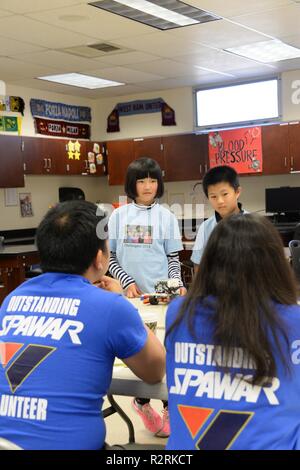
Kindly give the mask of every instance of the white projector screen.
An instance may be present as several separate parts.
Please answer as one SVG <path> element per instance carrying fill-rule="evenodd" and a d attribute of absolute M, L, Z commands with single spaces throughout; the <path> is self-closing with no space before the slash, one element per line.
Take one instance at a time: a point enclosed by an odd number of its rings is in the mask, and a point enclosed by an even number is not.
<path fill-rule="evenodd" d="M 278 88 L 278 79 L 268 80 L 243 84 L 226 86 L 201 90 L 196 91 L 196 127 L 202 127 L 221 126 L 225 124 L 246 123 L 252 123 L 256 121 L 269 120 L 279 118 Z"/>

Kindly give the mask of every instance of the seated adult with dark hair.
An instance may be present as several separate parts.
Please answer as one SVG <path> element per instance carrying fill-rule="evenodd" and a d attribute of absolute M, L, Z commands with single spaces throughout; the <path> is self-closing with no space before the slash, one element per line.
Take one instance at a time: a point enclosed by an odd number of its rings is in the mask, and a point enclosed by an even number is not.
<path fill-rule="evenodd" d="M 136 309 L 118 293 L 120 289 L 117 281 L 103 276 L 108 269 L 109 255 L 105 215 L 92 203 L 84 201 L 72 201 L 59 204 L 48 212 L 37 230 L 37 241 L 43 274 L 22 284 L 5 299 L 0 309 L 0 357 L 2 364 L 0 371 L 0 436 L 26 449 L 100 449 L 104 447 L 105 427 L 101 409 L 111 381 L 114 358 L 119 357 L 139 377 L 149 383 L 159 382 L 164 374 L 165 355 L 164 349 L 153 333 L 144 326 Z M 92 284 L 100 279 L 106 288 L 115 292 L 108 292 Z"/>

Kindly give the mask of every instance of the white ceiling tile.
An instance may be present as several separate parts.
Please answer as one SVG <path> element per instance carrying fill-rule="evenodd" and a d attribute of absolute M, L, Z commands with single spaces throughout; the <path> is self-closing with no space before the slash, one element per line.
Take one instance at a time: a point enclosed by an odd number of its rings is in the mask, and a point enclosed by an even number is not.
<path fill-rule="evenodd" d="M 14 13 L 8 11 L 2 10 L 0 10 L 0 18 L 4 18 L 5 17 L 10 16 Z M 2 4 L 1 5 L 2 7 Z"/>
<path fill-rule="evenodd" d="M 42 23 L 20 15 L 14 15 L 0 20 L 0 29 L 1 35 L 11 39 L 22 41 L 26 37 L 26 42 L 33 44 L 37 44 L 41 46 L 50 48 L 69 47 L 81 44 L 87 44 L 94 41 L 93 37 L 84 36 L 52 26 Z"/>
<path fill-rule="evenodd" d="M 108 40 L 112 40 L 116 38 L 125 36 L 128 37 L 140 34 L 146 34 L 153 30 L 153 28 L 134 21 L 94 7 L 86 4 L 72 7 L 72 9 L 66 8 L 61 8 L 47 11 L 46 14 L 42 12 L 38 13 L 29 14 L 30 18 L 41 21 L 48 24 L 63 28 L 67 30 L 84 34 L 97 38 Z"/>
<path fill-rule="evenodd" d="M 149 82 L 140 83 L 139 85 L 149 90 L 158 90 L 175 88 L 186 87 L 197 86 L 202 80 L 207 79 L 210 75 L 206 74 L 200 77 L 188 77 L 172 78 L 154 81 L 149 83 Z"/>
<path fill-rule="evenodd" d="M 47 66 L 65 71 L 74 72 L 81 72 L 93 68 L 101 68 L 98 63 L 93 60 L 79 57 L 70 54 L 52 50 L 46 50 L 46 51 L 39 53 L 16 55 L 14 57 L 29 63 L 32 63 Z"/>
<path fill-rule="evenodd" d="M 37 45 L 29 44 L 23 41 L 17 41 L 12 39 L 8 39 L 1 36 L 1 32 L 0 35 L 0 55 L 9 56 L 27 53 L 32 53 L 41 51 L 46 50 Z"/>
<path fill-rule="evenodd" d="M 240 16 L 235 17 L 234 20 L 238 23 L 254 29 L 270 36 L 279 38 L 291 34 L 296 34 L 299 32 L 300 18 L 300 4 L 294 3 L 281 8 L 275 9 L 270 12 L 266 12 Z"/>
<path fill-rule="evenodd" d="M 256 13 L 275 8 L 285 5 L 292 4 L 291 0 L 253 0 L 249 1 L 233 0 L 188 0 L 188 4 L 216 14 L 217 15 L 225 17 L 231 17 L 239 15 L 252 13 Z"/>
<path fill-rule="evenodd" d="M 134 49 L 150 53 L 156 52 L 162 57 L 175 57 L 182 54 L 195 52 L 201 50 L 202 46 L 187 40 L 181 40 L 168 32 L 156 32 L 149 34 L 140 36 L 119 38 L 115 43 Z"/>
<path fill-rule="evenodd" d="M 51 8 L 68 7 L 81 3 L 86 3 L 79 0 L 51 0 L 49 3 L 49 0 L 1 0 L 1 8 L 2 8 L 15 13 L 22 14 L 37 11 L 43 11 L 53 9 Z"/>
<path fill-rule="evenodd" d="M 299 48 L 300 48 L 300 34 L 295 34 L 293 35 L 283 36 L 281 39 L 283 42 L 294 47 Z"/>
<path fill-rule="evenodd" d="M 165 77 L 181 77 L 189 75 L 194 75 L 198 76 L 208 72 L 204 72 L 192 64 L 182 63 L 181 62 L 167 59 L 162 59 L 154 61 L 138 64 L 131 64 L 130 68 L 141 71 L 151 73 L 155 73 L 161 75 Z"/>
<path fill-rule="evenodd" d="M 222 49 L 239 45 L 262 41 L 267 39 L 264 35 L 258 33 L 245 28 L 239 25 L 237 25 L 227 20 L 221 20 L 195 25 L 193 25 L 187 28 L 180 28 L 172 31 L 169 33 L 183 40 L 188 40 L 208 45 L 211 47 L 221 48 Z"/>
<path fill-rule="evenodd" d="M 8 81 L 9 80 L 25 78 L 30 78 L 39 76 L 44 75 L 48 75 L 57 71 L 52 68 L 41 66 L 37 66 L 27 63 L 4 57 L 0 57 L 0 63 L 1 79 Z"/>
<path fill-rule="evenodd" d="M 196 65 L 205 68 L 221 72 L 227 72 L 236 69 L 250 68 L 258 63 L 252 60 L 240 57 L 236 55 L 221 51 L 216 50 L 212 50 L 207 49 L 204 53 L 198 54 L 189 54 L 182 56 L 177 57 L 178 60 Z M 262 67 L 267 70 L 272 68 L 269 64 L 261 64 Z"/>
<path fill-rule="evenodd" d="M 153 61 L 160 57 L 150 54 L 138 51 L 133 51 L 131 52 L 126 52 L 118 54 L 117 53 L 113 54 L 108 54 L 99 58 L 93 59 L 98 63 L 108 64 L 119 66 L 128 65 L 137 63 L 141 63 Z"/>
<path fill-rule="evenodd" d="M 100 70 L 90 70 L 86 72 L 94 76 L 99 77 L 104 79 L 113 80 L 125 83 L 134 83 L 136 84 L 141 81 L 149 81 L 158 79 L 163 78 L 159 75 L 142 72 L 134 70 L 129 68 L 121 67 L 113 67 L 109 68 L 105 68 Z"/>

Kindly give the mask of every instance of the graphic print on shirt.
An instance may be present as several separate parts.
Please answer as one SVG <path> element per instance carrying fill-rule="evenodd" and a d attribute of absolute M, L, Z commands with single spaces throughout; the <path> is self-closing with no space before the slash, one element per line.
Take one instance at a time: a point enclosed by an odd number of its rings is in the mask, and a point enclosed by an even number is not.
<path fill-rule="evenodd" d="M 198 450 L 226 450 L 230 448 L 252 418 L 254 414 L 253 412 L 241 412 L 229 410 L 219 410 L 207 427 L 197 438 L 195 444 L 195 448 Z M 215 410 L 210 408 L 202 408 L 193 406 L 179 405 L 178 406 L 179 413 L 193 439 L 193 441 Z"/>
<path fill-rule="evenodd" d="M 1 364 L 5 371 L 5 374 L 11 390 L 13 394 L 20 386 L 51 353 L 57 349 L 53 347 L 33 344 L 26 345 L 17 357 L 15 357 L 17 353 L 24 345 L 20 343 L 6 342 L 0 342 L 0 358 Z"/>
<path fill-rule="evenodd" d="M 129 244 L 150 245 L 153 243 L 152 230 L 152 226 L 150 225 L 126 225 L 125 228 L 125 232 L 124 243 Z"/>

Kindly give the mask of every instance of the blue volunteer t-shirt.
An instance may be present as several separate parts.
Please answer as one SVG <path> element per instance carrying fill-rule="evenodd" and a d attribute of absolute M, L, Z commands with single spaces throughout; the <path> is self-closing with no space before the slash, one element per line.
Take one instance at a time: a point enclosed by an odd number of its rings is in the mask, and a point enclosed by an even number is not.
<path fill-rule="evenodd" d="M 155 291 L 155 282 L 168 278 L 168 262 L 167 255 L 173 252 L 183 250 L 178 223 L 174 215 L 167 209 L 156 203 L 151 206 L 141 206 L 134 203 L 131 203 L 114 210 L 110 217 L 108 226 L 109 230 L 109 234 L 110 250 L 115 253 L 119 264 L 127 274 L 131 276 L 143 293 Z"/>
<path fill-rule="evenodd" d="M 0 314 L 0 436 L 10 440 L 25 449 L 102 449 L 105 437 L 105 426 L 101 411 L 104 397 L 111 383 L 113 363 L 116 356 L 123 359 L 138 353 L 144 347 L 147 337 L 147 333 L 136 309 L 122 296 L 105 291 L 94 286 L 82 276 L 56 273 L 46 273 L 24 283 L 9 295 L 2 304 Z"/>
<path fill-rule="evenodd" d="M 242 348 L 232 348 L 229 355 L 230 365 L 230 373 L 224 373 L 215 363 L 221 364 L 224 359 L 222 348 L 214 343 L 211 319 L 213 312 L 213 307 L 198 306 L 195 325 L 198 342 L 190 335 L 186 322 L 182 322 L 176 331 L 168 336 L 166 341 L 167 355 L 167 383 L 169 395 L 169 409 L 171 432 L 166 449 L 221 450 L 229 449 L 236 450 L 284 450 L 300 449 L 300 306 L 290 306 L 276 305 L 279 316 L 287 327 L 291 359 L 291 376 L 285 372 L 274 345 L 274 350 L 277 367 L 277 375 L 267 386 L 254 385 L 242 379 L 243 375 L 254 376 L 254 364 Z M 167 312 L 166 328 L 170 327 L 177 315 L 182 299 L 176 299 L 170 305 Z"/>

